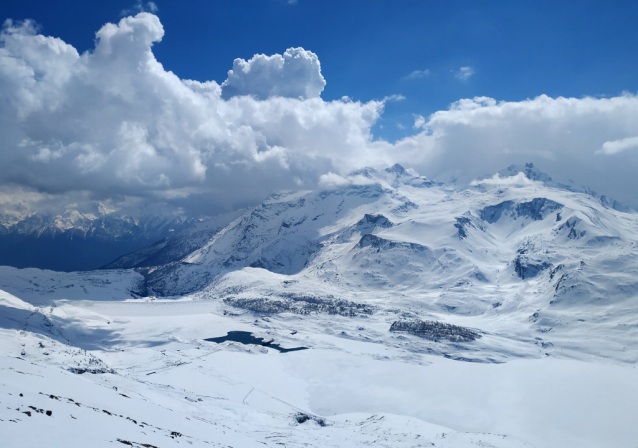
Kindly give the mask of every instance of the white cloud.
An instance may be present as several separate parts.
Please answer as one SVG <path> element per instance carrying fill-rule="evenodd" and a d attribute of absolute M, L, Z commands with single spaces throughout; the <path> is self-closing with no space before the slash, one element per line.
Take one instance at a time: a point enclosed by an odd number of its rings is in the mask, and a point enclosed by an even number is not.
<path fill-rule="evenodd" d="M 352 175 L 345 177 L 338 174 L 332 172 L 328 172 L 328 173 L 321 175 L 319 179 L 319 186 L 323 188 L 330 189 L 341 187 L 347 185 L 369 185 L 375 182 L 375 181 L 362 175 Z"/>
<path fill-rule="evenodd" d="M 398 141 L 393 147 L 398 162 L 412 165 L 430 177 L 437 177 L 455 170 L 470 178 L 496 172 L 512 164 L 531 162 L 558 181 L 569 179 L 634 206 L 638 205 L 635 193 L 638 189 L 638 177 L 634 175 L 638 162 L 638 151 L 615 152 L 614 157 L 601 157 L 597 153 L 606 142 L 620 141 L 624 143 L 610 147 L 628 149 L 638 131 L 638 95 L 627 94 L 610 98 L 551 98 L 545 95 L 519 102 L 498 102 L 491 98 L 481 97 L 459 100 L 447 110 L 435 112 L 425 120 L 414 120 L 424 131 Z"/>
<path fill-rule="evenodd" d="M 157 16 L 144 12 L 98 30 L 95 50 L 81 54 L 60 39 L 38 35 L 33 22 L 5 23 L 0 39 L 0 188 L 40 193 L 51 203 L 66 204 L 96 199 L 133 204 L 167 201 L 176 206 L 208 213 L 225 207 L 250 205 L 276 189 L 312 188 L 336 183 L 350 171 L 363 166 L 388 166 L 398 162 L 434 178 L 456 169 L 470 178 L 495 172 L 514 163 L 533 162 L 558 180 L 569 178 L 636 206 L 638 151 L 627 151 L 638 134 L 638 96 L 628 94 L 608 99 L 539 97 L 519 102 L 501 102 L 485 97 L 463 99 L 428 117 L 414 115 L 416 134 L 393 143 L 373 139 L 371 128 L 379 118 L 386 101 L 402 99 L 399 95 L 364 103 L 345 97 L 336 101 L 325 101 L 319 96 L 325 84 L 317 55 L 302 49 L 289 49 L 281 56 L 255 56 L 248 61 L 236 60 L 225 83 L 184 80 L 163 68 L 153 54 L 153 45 L 162 40 L 165 32 Z M 614 157 L 601 157 L 596 151 L 614 151 Z M 44 200 L 33 202 L 33 207 L 43 207 Z"/>
<path fill-rule="evenodd" d="M 385 102 L 398 102 L 402 101 L 406 99 L 406 97 L 400 94 L 395 94 L 391 95 L 384 97 L 382 101 Z"/>
<path fill-rule="evenodd" d="M 326 83 L 321 73 L 319 59 L 315 54 L 302 48 L 290 48 L 282 55 L 276 54 L 272 56 L 256 55 L 248 61 L 239 58 L 234 61 L 232 70 L 228 71 L 228 78 L 222 85 L 222 98 L 226 100 L 239 95 L 249 95 L 261 100 L 276 96 L 291 98 L 318 98 L 323 90 Z"/>
<path fill-rule="evenodd" d="M 638 137 L 630 137 L 619 140 L 609 141 L 603 143 L 602 148 L 596 152 L 601 153 L 609 155 L 612 155 L 628 149 L 638 148 Z"/>
<path fill-rule="evenodd" d="M 416 70 L 412 72 L 408 75 L 403 77 L 402 80 L 411 80 L 418 79 L 426 77 L 428 77 L 431 73 L 429 69 L 424 69 L 426 70 Z"/>
<path fill-rule="evenodd" d="M 466 67 L 462 67 L 453 75 L 458 79 L 464 81 L 468 79 L 475 73 L 473 68 L 469 66 L 464 66 Z"/>
<path fill-rule="evenodd" d="M 513 176 L 505 177 L 501 177 L 498 173 L 489 178 L 478 180 L 474 180 L 469 183 L 473 186 L 480 185 L 487 185 L 510 186 L 527 186 L 541 183 L 536 182 L 527 178 L 523 172 L 519 172 L 519 173 Z"/>
<path fill-rule="evenodd" d="M 139 0 L 129 9 L 125 9 L 121 11 L 120 16 L 126 16 L 143 12 L 157 13 L 159 10 L 155 2 L 151 1 L 145 2 Z"/>
<path fill-rule="evenodd" d="M 347 179 L 339 175 L 332 172 L 328 172 L 328 173 L 321 175 L 319 181 L 319 185 L 325 188 L 334 188 L 346 185 L 350 183 Z"/>
<path fill-rule="evenodd" d="M 256 56 L 248 61 L 236 60 L 226 83 L 186 81 L 165 70 L 153 55 L 152 46 L 163 39 L 164 31 L 158 18 L 146 12 L 122 19 L 118 24 L 107 24 L 98 31 L 95 50 L 81 54 L 60 39 L 38 35 L 34 24 L 6 22 L 0 36 L 0 169 L 0 184 L 12 184 L 54 194 L 84 191 L 93 196 L 183 197 L 170 191 L 190 191 L 211 208 L 255 202 L 275 188 L 315 187 L 321 174 L 359 166 L 362 154 L 372 141 L 371 128 L 381 114 L 385 101 L 401 100 L 400 96 L 364 103 L 347 99 L 325 102 L 319 96 L 325 84 L 317 56 L 300 48 L 288 49 L 283 56 Z M 374 161 L 378 152 L 370 149 L 365 160 Z"/>
<path fill-rule="evenodd" d="M 426 120 L 423 116 L 414 114 L 414 123 L 413 127 L 416 129 L 424 127 L 425 123 L 426 125 Z"/>

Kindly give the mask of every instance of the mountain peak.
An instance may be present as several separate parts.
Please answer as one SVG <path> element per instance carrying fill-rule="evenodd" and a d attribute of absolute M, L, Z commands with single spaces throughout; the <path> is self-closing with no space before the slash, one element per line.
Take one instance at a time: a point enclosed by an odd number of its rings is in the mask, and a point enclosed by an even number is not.
<path fill-rule="evenodd" d="M 406 169 L 402 166 L 397 163 L 392 166 L 385 169 L 386 172 L 395 174 L 400 175 L 407 175 L 409 174 Z"/>
<path fill-rule="evenodd" d="M 529 179 L 534 181 L 547 182 L 552 182 L 551 177 L 545 173 L 541 171 L 530 162 L 523 165 L 511 165 L 505 169 L 498 172 L 501 177 L 509 177 L 514 176 L 521 172 Z"/>
<path fill-rule="evenodd" d="M 364 167 L 364 168 L 359 169 L 352 172 L 347 175 L 347 177 L 364 176 L 362 177 L 370 178 L 374 177 L 379 173 L 376 169 L 368 167 Z"/>

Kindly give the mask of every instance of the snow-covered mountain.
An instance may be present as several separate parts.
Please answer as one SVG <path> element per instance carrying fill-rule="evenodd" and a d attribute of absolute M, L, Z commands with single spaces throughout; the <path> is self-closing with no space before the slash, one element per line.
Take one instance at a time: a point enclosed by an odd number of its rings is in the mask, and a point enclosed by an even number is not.
<path fill-rule="evenodd" d="M 414 446 L 455 447 L 493 446 L 498 448 L 633 446 L 638 433 L 634 423 L 638 408 L 638 214 L 585 188 L 556 182 L 531 165 L 512 167 L 462 187 L 434 182 L 395 165 L 384 170 L 362 169 L 324 191 L 278 192 L 248 211 L 200 223 L 116 260 L 103 270 L 69 273 L 0 267 L 0 429 L 9 446 L 36 445 L 55 439 L 56 445 L 126 446 L 290 446 L 295 447 Z M 211 342 L 236 331 L 250 333 L 264 343 Z M 279 347 L 303 349 L 280 354 Z"/>
<path fill-rule="evenodd" d="M 490 327 L 507 315 L 508 326 L 502 330 L 530 339 L 545 357 L 563 338 L 562 354 L 579 358 L 585 353 L 633 362 L 637 353 L 627 350 L 626 332 L 633 332 L 627 313 L 638 293 L 635 275 L 638 271 L 638 214 L 591 191 L 556 182 L 529 163 L 523 167 L 512 166 L 493 176 L 487 176 L 462 189 L 412 175 L 399 165 L 382 170 L 367 168 L 348 175 L 345 185 L 319 191 L 279 192 L 235 219 L 230 214 L 208 224 L 200 224 L 170 238 L 126 256 L 108 266 L 114 268 L 135 268 L 145 276 L 148 294 L 159 297 L 193 295 L 198 298 L 219 298 L 226 306 L 226 312 L 249 311 L 275 314 L 324 312 L 348 315 L 368 311 L 401 310 L 402 317 L 420 319 L 444 315 L 459 322 L 471 317 Z M 506 353 L 488 346 L 476 351 L 474 359 L 492 362 L 529 354 L 525 345 Z M 605 333 L 604 348 L 599 344 L 572 345 L 575 330 L 585 338 Z M 449 356 L 469 358 L 462 349 Z M 543 335 L 551 332 L 553 342 L 545 344 Z M 219 224 L 232 220 L 225 228 Z"/>
<path fill-rule="evenodd" d="M 203 246 L 229 223 L 242 214 L 244 210 L 237 210 L 198 221 L 180 231 L 175 232 L 171 235 L 143 248 L 124 255 L 106 265 L 103 269 L 136 268 L 162 265 L 180 259 Z"/>
<path fill-rule="evenodd" d="M 94 213 L 82 213 L 72 208 L 59 215 L 35 214 L 26 217 L 6 216 L 0 223 L 0 264 L 22 268 L 31 267 L 63 271 L 90 270 L 99 268 L 121 255 L 134 251 L 187 228 L 196 222 L 192 219 L 160 214 L 148 214 L 138 218 L 116 213 L 99 205 Z"/>
<path fill-rule="evenodd" d="M 314 310 L 317 301 L 344 300 L 354 303 L 365 302 L 386 309 L 397 308 L 414 310 L 414 317 L 441 313 L 455 318 L 476 317 L 491 327 L 505 315 L 529 336 L 551 334 L 552 339 L 572 338 L 575 329 L 586 339 L 598 332 L 607 334 L 604 351 L 595 343 L 576 349 L 634 362 L 637 353 L 626 351 L 627 331 L 634 332 L 633 326 L 623 327 L 636 319 L 627 315 L 638 295 L 638 215 L 603 197 L 558 184 L 529 164 L 522 172 L 511 167 L 499 176 L 486 178 L 459 190 L 412 175 L 398 165 L 384 170 L 364 169 L 348 176 L 348 184 L 329 190 L 272 194 L 265 202 L 236 219 L 191 253 L 171 263 L 143 269 L 151 295 L 174 296 L 197 293 L 202 297 L 220 297 L 231 308 L 258 311 Z M 497 359 L 504 354 L 482 350 L 481 359 Z M 557 344 L 546 345 L 548 354 Z"/>

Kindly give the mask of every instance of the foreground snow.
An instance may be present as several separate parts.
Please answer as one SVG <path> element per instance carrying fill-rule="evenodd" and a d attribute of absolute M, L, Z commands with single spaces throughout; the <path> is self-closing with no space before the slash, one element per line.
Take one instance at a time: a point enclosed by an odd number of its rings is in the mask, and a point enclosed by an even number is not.
<path fill-rule="evenodd" d="M 164 447 L 187 443 L 197 446 L 324 446 L 549 447 L 633 447 L 638 434 L 634 421 L 638 411 L 638 373 L 635 368 L 611 363 L 588 363 L 572 360 L 532 359 L 493 364 L 460 362 L 374 341 L 356 340 L 338 332 L 346 318 L 331 318 L 332 335 L 321 321 L 310 317 L 288 316 L 258 319 L 223 315 L 223 305 L 216 301 L 61 302 L 38 308 L 4 292 L 0 300 L 0 347 L 1 353 L 0 418 L 3 446 L 109 446 L 118 441 Z M 286 347 L 307 346 L 309 350 L 282 354 L 272 349 L 229 342 L 219 345 L 203 341 L 205 337 L 221 336 L 232 330 L 244 330 L 271 337 Z M 300 424 L 295 417 L 301 413 L 312 418 Z M 108 373 L 72 373 L 69 368 Z M 354 318 L 362 328 L 368 325 L 366 318 Z"/>

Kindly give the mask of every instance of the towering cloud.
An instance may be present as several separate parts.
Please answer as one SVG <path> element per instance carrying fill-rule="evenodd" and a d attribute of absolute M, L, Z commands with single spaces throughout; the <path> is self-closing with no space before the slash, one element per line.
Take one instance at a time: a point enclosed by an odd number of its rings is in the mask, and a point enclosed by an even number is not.
<path fill-rule="evenodd" d="M 270 190 L 280 188 L 312 187 L 322 174 L 338 165 L 351 166 L 360 148 L 365 148 L 371 140 L 370 128 L 382 112 L 383 102 L 323 101 L 319 96 L 325 84 L 317 56 L 300 48 L 286 50 L 283 56 L 257 55 L 249 61 L 236 60 L 227 80 L 222 84 L 184 80 L 165 70 L 153 55 L 152 46 L 163 38 L 164 30 L 158 18 L 147 12 L 123 19 L 117 24 L 108 24 L 98 31 L 95 49 L 82 55 L 59 39 L 38 35 L 32 22 L 13 23 L 7 20 L 0 36 L 0 102 L 1 129 L 0 181 L 55 194 L 66 194 L 73 191 L 88 191 L 97 197 L 117 195 L 171 198 L 206 195 L 206 206 L 243 203 L 257 200 Z"/>
<path fill-rule="evenodd" d="M 289 48 L 282 56 L 277 54 L 272 56 L 256 55 L 248 61 L 237 58 L 233 64 L 233 69 L 228 72 L 228 78 L 222 85 L 222 98 L 226 99 L 240 95 L 249 95 L 261 100 L 276 96 L 305 99 L 319 97 L 326 84 L 320 70 L 320 65 L 317 55 L 302 48 Z"/>

